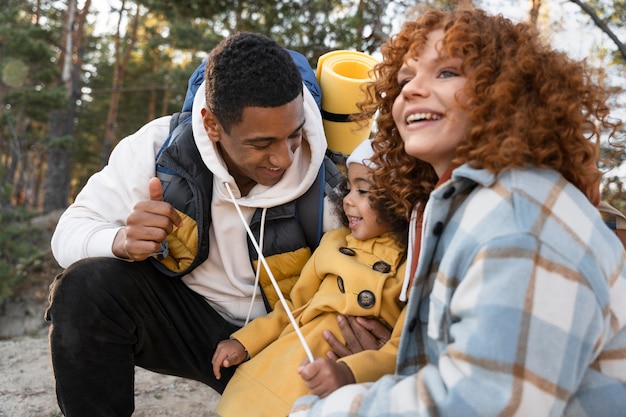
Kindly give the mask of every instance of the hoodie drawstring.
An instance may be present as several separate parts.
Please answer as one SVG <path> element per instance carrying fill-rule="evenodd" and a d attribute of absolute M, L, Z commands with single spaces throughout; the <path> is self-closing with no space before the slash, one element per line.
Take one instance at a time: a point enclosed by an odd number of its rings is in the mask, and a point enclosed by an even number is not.
<path fill-rule="evenodd" d="M 251 230 L 236 200 L 228 182 L 224 182 L 224 184 L 244 226 L 251 241 L 257 252 L 258 258 L 267 272 L 271 282 L 287 315 L 289 320 L 293 327 L 305 351 L 310 362 L 314 362 L 314 358 L 312 353 L 302 334 L 302 333 L 285 299 L 279 286 L 262 253 L 262 251 Z"/>
<path fill-rule="evenodd" d="M 261 262 L 257 261 L 254 286 L 252 297 L 250 303 L 249 310 L 245 322 L 244 326 L 248 324 L 251 317 L 254 304 L 257 294 L 257 289 L 259 285 L 261 266 Z M 263 208 L 261 217 L 261 221 L 259 241 L 259 247 L 263 249 L 264 241 L 265 219 L 266 218 L 267 208 Z"/>

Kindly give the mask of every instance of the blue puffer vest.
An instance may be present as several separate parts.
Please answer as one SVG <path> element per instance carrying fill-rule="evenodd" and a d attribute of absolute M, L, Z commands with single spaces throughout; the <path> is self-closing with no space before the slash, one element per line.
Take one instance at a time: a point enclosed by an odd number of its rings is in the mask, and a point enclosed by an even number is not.
<path fill-rule="evenodd" d="M 211 225 L 211 204 L 213 184 L 213 174 L 205 165 L 195 144 L 191 124 L 187 123 L 178 138 L 159 154 L 156 173 L 163 185 L 163 199 L 171 204 L 184 218 L 184 227 L 174 230 L 163 244 L 160 253 L 151 258 L 160 271 L 172 277 L 179 277 L 190 272 L 208 258 L 209 248 L 208 230 Z M 304 195 L 296 200 L 267 210 L 265 222 L 263 254 L 284 296 L 288 298 L 290 290 L 297 279 L 303 266 L 320 240 L 325 186 L 334 187 L 339 180 L 333 178 L 333 184 L 326 185 L 326 171 L 333 168 L 339 172 L 337 167 L 326 157 L 325 165 L 320 169 L 316 181 Z M 278 298 L 265 269 L 261 268 L 261 288 L 269 312 Z M 258 242 L 261 223 L 261 209 L 257 209 L 250 223 L 251 230 Z M 258 260 L 258 254 L 248 238 L 249 256 L 254 269 Z M 301 223 L 300 218 L 307 221 Z"/>

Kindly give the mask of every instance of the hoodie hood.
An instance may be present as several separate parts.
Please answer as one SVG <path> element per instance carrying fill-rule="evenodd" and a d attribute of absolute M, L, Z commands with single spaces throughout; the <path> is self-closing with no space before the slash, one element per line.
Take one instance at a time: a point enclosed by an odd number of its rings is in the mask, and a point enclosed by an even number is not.
<path fill-rule="evenodd" d="M 286 170 L 282 179 L 276 184 L 270 187 L 258 184 L 243 198 L 233 178 L 229 173 L 215 143 L 210 140 L 203 124 L 201 109 L 207 109 L 205 97 L 205 82 L 202 82 L 195 94 L 192 112 L 192 127 L 196 145 L 206 166 L 212 171 L 216 179 L 222 183 L 228 183 L 238 201 L 240 206 L 266 208 L 289 202 L 305 193 L 314 181 L 322 163 L 327 148 L 321 114 L 313 97 L 306 87 L 303 88 L 305 116 L 304 135 L 301 145 L 295 153 L 293 165 Z M 224 186 L 219 186 L 213 191 L 220 194 L 221 198 L 230 198 Z"/>

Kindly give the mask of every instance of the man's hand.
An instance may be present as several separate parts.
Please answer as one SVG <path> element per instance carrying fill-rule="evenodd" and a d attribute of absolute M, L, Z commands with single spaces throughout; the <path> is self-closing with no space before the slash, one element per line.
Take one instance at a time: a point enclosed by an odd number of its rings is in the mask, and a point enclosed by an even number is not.
<path fill-rule="evenodd" d="M 302 362 L 297 371 L 300 375 L 311 392 L 313 394 L 323 398 L 342 386 L 355 383 L 355 379 L 349 367 L 344 363 L 329 359 L 317 358 L 311 363 L 307 358 Z"/>
<path fill-rule="evenodd" d="M 329 331 L 323 331 L 323 337 L 332 349 L 327 355 L 329 359 L 334 360 L 352 354 L 367 350 L 378 350 L 388 341 L 391 335 L 391 330 L 378 320 L 351 316 L 343 316 L 339 315 L 337 320 L 344 339 L 347 341 L 345 346 Z"/>
<path fill-rule="evenodd" d="M 230 339 L 228 340 L 224 340 L 219 343 L 212 358 L 213 371 L 215 376 L 218 381 L 221 377 L 221 367 L 227 368 L 231 366 L 237 365 L 247 360 L 248 354 L 243 345 L 238 341 L 234 339 Z"/>
<path fill-rule="evenodd" d="M 160 179 L 156 178 L 151 178 L 148 185 L 150 200 L 141 201 L 137 203 L 127 218 L 126 227 L 121 229 L 117 234 L 113 243 L 113 252 L 117 257 L 138 261 L 144 260 L 159 250 L 161 244 L 172 231 L 176 227 L 182 226 L 182 219 L 173 206 L 163 201 L 162 196 L 163 191 Z"/>

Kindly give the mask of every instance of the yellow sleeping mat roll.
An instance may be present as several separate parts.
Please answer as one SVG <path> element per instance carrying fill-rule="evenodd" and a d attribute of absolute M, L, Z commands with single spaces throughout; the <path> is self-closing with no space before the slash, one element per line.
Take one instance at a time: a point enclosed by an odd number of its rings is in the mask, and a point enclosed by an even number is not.
<path fill-rule="evenodd" d="M 337 50 L 322 55 L 318 60 L 316 75 L 322 91 L 322 113 L 323 123 L 329 150 L 349 155 L 355 147 L 370 135 L 373 120 L 370 120 L 368 125 L 364 126 L 349 120 L 350 115 L 360 113 L 356 103 L 365 100 L 365 93 L 361 88 L 364 83 L 371 81 L 370 71 L 378 63 L 375 58 L 362 52 L 343 50 Z"/>

